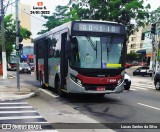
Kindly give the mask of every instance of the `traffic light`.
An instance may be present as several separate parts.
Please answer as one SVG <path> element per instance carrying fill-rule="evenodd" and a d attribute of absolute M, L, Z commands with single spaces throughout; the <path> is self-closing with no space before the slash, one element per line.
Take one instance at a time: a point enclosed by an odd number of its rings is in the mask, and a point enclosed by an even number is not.
<path fill-rule="evenodd" d="M 145 35 L 146 34 L 142 33 L 141 38 L 141 40 L 144 40 L 145 39 Z"/>
<path fill-rule="evenodd" d="M 19 36 L 19 42 L 21 43 L 23 40 L 23 38 L 20 34 Z"/>
<path fill-rule="evenodd" d="M 151 24 L 151 32 L 152 34 L 156 34 L 156 23 L 152 23 L 154 24 Z"/>
<path fill-rule="evenodd" d="M 19 44 L 19 50 L 22 50 L 23 48 L 23 44 Z"/>
<path fill-rule="evenodd" d="M 16 51 L 23 50 L 23 44 L 18 44 L 20 45 L 15 45 L 15 49 L 18 50 Z"/>

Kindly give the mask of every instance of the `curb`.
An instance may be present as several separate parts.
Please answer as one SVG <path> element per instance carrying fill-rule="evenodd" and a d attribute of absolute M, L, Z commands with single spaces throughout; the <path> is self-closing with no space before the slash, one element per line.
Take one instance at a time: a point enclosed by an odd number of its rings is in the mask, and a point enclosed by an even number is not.
<path fill-rule="evenodd" d="M 11 101 L 16 100 L 25 99 L 36 96 L 36 94 L 37 93 L 33 92 L 23 95 L 17 95 L 19 94 L 23 94 L 21 93 L 17 93 L 19 92 L 15 93 L 9 93 L 8 91 L 7 95 L 5 91 L 5 95 L 3 98 L 3 94 L 2 96 L 3 92 L 0 93 L 1 94 L 0 101 Z"/>

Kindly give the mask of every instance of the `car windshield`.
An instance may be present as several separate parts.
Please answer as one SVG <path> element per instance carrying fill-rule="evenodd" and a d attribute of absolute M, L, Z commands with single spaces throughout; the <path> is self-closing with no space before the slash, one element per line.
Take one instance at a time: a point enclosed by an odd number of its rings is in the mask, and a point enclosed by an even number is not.
<path fill-rule="evenodd" d="M 30 66 L 26 63 L 21 63 L 20 66 L 23 67 L 27 67 Z"/>
<path fill-rule="evenodd" d="M 149 67 L 141 67 L 141 69 L 149 69 Z"/>
<path fill-rule="evenodd" d="M 69 63 L 73 66 L 81 68 L 112 68 L 121 67 L 122 62 L 122 58 L 121 58 L 123 53 L 122 52 L 123 48 L 124 38 L 115 38 L 111 36 L 100 37 L 86 36 L 74 36 L 71 41 L 71 63 Z"/>
<path fill-rule="evenodd" d="M 29 66 L 34 66 L 34 64 L 32 63 L 28 63 L 31 65 Z"/>

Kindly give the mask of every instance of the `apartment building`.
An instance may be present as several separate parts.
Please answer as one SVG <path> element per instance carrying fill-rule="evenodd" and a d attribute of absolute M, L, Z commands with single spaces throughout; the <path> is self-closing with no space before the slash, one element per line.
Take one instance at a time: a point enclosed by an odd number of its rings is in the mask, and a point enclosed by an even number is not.
<path fill-rule="evenodd" d="M 19 15 L 20 25 L 25 28 L 29 30 L 30 32 L 31 30 L 31 22 L 30 9 L 31 9 L 30 5 L 23 4 L 19 2 L 19 8 L 18 12 L 19 10 Z M 7 9 L 6 16 L 7 14 L 11 14 L 13 15 L 13 19 L 15 19 L 15 7 L 13 6 L 8 6 Z M 31 39 L 26 39 L 28 40 L 23 40 L 23 42 L 22 42 L 24 46 L 33 46 L 32 42 L 31 44 Z M 14 3 L 14 0 L 10 0 L 10 3 Z"/>
<path fill-rule="evenodd" d="M 141 41 L 141 37 L 143 29 L 141 26 L 139 29 L 138 27 L 138 31 L 135 30 L 132 35 L 129 36 L 129 40 L 127 46 L 127 53 L 133 52 L 137 52 L 139 50 L 143 50 L 144 49 L 143 46 L 143 41 Z"/>
<path fill-rule="evenodd" d="M 30 5 L 22 4 L 20 2 L 19 7 L 19 15 L 20 25 L 25 28 L 29 30 L 30 32 L 31 30 L 31 23 L 30 8 L 31 8 Z M 23 40 L 22 44 L 23 42 L 23 46 L 33 46 L 32 42 L 31 44 L 31 39 L 25 39 L 27 40 Z"/>

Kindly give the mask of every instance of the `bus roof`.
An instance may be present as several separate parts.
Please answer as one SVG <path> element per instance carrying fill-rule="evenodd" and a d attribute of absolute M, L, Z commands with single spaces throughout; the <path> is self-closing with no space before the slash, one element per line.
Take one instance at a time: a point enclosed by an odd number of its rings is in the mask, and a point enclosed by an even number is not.
<path fill-rule="evenodd" d="M 115 22 L 110 21 L 96 20 L 77 20 L 73 21 L 68 22 L 56 27 L 45 33 L 40 36 L 39 36 L 33 40 L 36 41 L 47 36 L 51 34 L 59 31 L 64 29 L 69 28 L 70 30 L 72 23 L 73 22 L 100 22 L 107 23 L 116 24 L 123 25 L 123 24 Z"/>
<path fill-rule="evenodd" d="M 71 22 L 72 24 L 71 20 L 70 22 L 65 23 L 52 29 L 49 31 L 34 39 L 34 41 L 38 40 L 51 34 L 57 31 L 57 32 L 68 27 L 68 28 L 71 27 Z"/>

